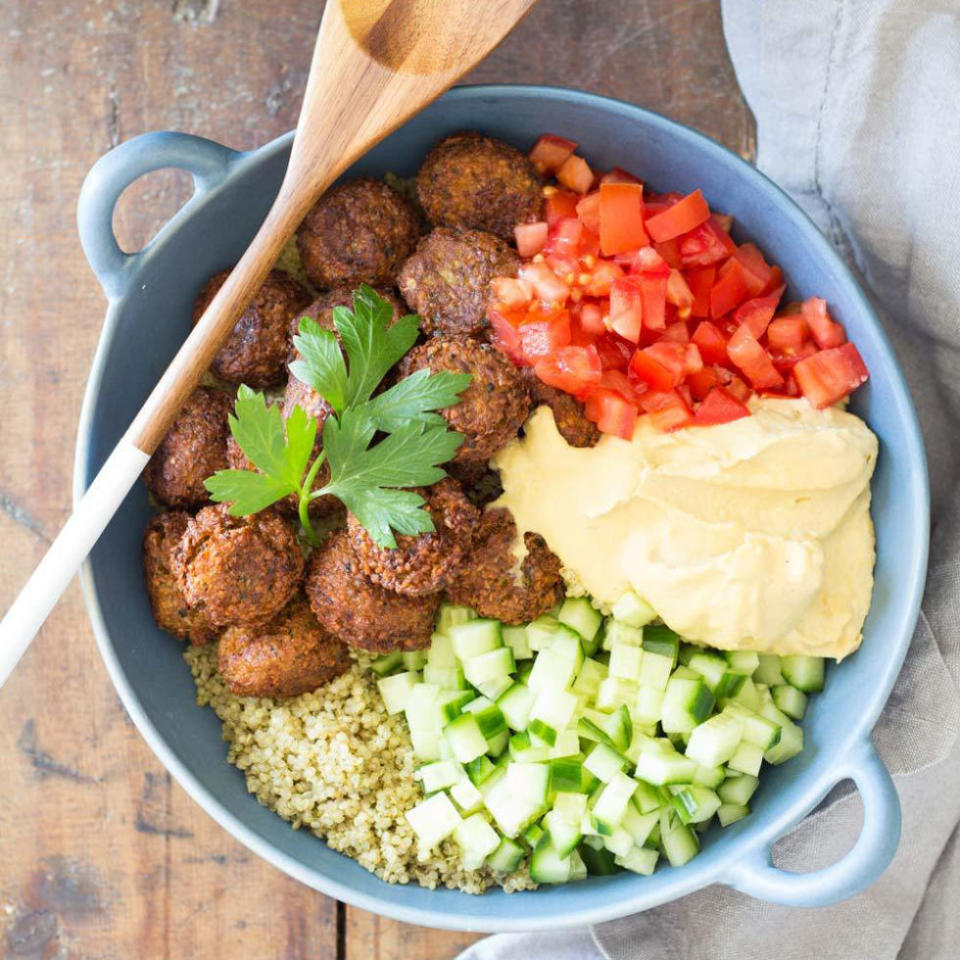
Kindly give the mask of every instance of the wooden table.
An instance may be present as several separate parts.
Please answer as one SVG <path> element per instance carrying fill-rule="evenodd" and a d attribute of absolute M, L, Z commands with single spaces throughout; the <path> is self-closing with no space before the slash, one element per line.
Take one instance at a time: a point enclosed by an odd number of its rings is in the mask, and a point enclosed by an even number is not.
<path fill-rule="evenodd" d="M 264 143 L 294 125 L 322 3 L 307 0 L 15 0 L 0 5 L 0 97 L 3 137 L 0 183 L 0 610 L 5 608 L 69 512 L 74 436 L 84 382 L 103 316 L 104 300 L 82 256 L 74 228 L 75 203 L 83 177 L 96 158 L 121 141 L 147 130 L 169 128 L 199 133 L 244 150 Z M 298 884 L 246 851 L 189 799 L 158 763 L 127 718 L 96 653 L 77 586 L 72 586 L 0 698 L 0 956 L 11 960 L 247 957 L 323 960 L 431 960 L 453 956 L 475 937 L 406 926 L 337 903 Z M 745 155 L 752 155 L 752 120 L 739 94 L 724 45 L 716 0 L 542 0 L 539 7 L 470 80 L 566 84 L 634 101 L 693 125 Z M 132 186 L 122 199 L 114 224 L 124 249 L 138 249 L 187 197 L 186 175 L 157 173 Z"/>

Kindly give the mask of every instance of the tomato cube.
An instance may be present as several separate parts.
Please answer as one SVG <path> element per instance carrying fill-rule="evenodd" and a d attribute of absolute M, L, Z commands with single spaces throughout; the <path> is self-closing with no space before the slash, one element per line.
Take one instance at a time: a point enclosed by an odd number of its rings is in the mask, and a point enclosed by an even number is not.
<path fill-rule="evenodd" d="M 825 300 L 817 297 L 811 297 L 804 301 L 801 307 L 802 315 L 810 329 L 813 338 L 821 349 L 827 349 L 837 347 L 846 341 L 845 331 L 841 324 L 835 322 L 830 318 Z"/>
<path fill-rule="evenodd" d="M 697 345 L 704 360 L 709 363 L 724 363 L 728 360 L 727 349 L 728 339 L 719 328 L 709 321 L 702 321 L 695 329 L 691 341 Z"/>
<path fill-rule="evenodd" d="M 545 220 L 532 223 L 518 224 L 514 230 L 518 254 L 522 257 L 527 259 L 531 258 L 542 250 L 547 240 L 549 227 Z"/>
<path fill-rule="evenodd" d="M 545 188 L 545 194 L 549 191 L 545 206 L 545 214 L 548 225 L 551 226 L 560 219 L 567 217 L 575 217 L 577 213 L 577 205 L 579 198 L 577 194 L 552 188 Z"/>
<path fill-rule="evenodd" d="M 710 293 L 716 277 L 716 267 L 708 266 L 686 271 L 685 276 L 693 297 L 693 302 L 691 306 L 691 316 L 703 318 L 709 317 Z"/>
<path fill-rule="evenodd" d="M 715 216 L 711 216 L 704 222 L 681 237 L 680 244 L 681 257 L 684 267 L 701 267 L 713 265 L 727 258 L 735 251 L 736 247 L 730 237 L 720 226 Z"/>
<path fill-rule="evenodd" d="M 600 387 L 589 396 L 586 402 L 585 411 L 589 419 L 596 423 L 601 432 L 613 435 L 628 441 L 632 439 L 637 420 L 637 409 L 634 403 L 612 390 Z"/>
<path fill-rule="evenodd" d="M 560 278 L 554 272 L 545 262 L 531 262 L 523 265 L 519 270 L 520 278 L 532 286 L 535 296 L 545 304 L 564 304 L 569 297 L 570 287 Z"/>
<path fill-rule="evenodd" d="M 539 379 L 551 386 L 581 398 L 587 395 L 600 381 L 602 370 L 599 356 L 594 346 L 571 346 L 560 346 L 553 356 L 545 357 L 534 363 L 534 370 Z"/>
<path fill-rule="evenodd" d="M 496 303 L 508 309 L 522 308 L 529 304 L 533 295 L 533 288 L 531 284 L 523 280 L 509 277 L 496 277 L 491 282 L 491 293 Z"/>
<path fill-rule="evenodd" d="M 754 388 L 775 388 L 783 385 L 783 378 L 777 370 L 769 356 L 747 325 L 742 325 L 734 333 L 726 347 L 729 358 L 746 376 Z"/>
<path fill-rule="evenodd" d="M 494 345 L 517 365 L 527 365 L 523 355 L 522 342 L 518 330 L 507 318 L 503 313 L 491 307 L 487 312 L 487 317 L 491 327 L 491 339 Z"/>
<path fill-rule="evenodd" d="M 751 243 L 741 244 L 734 252 L 733 257 L 740 263 L 750 297 L 757 297 L 763 294 L 768 287 L 772 274 L 772 269 L 756 246 Z"/>
<path fill-rule="evenodd" d="M 685 320 L 691 316 L 694 300 L 694 296 L 687 282 L 680 271 L 676 269 L 671 269 L 667 282 L 666 297 L 667 302 L 675 306 L 680 319 Z"/>
<path fill-rule="evenodd" d="M 774 297 L 758 297 L 742 303 L 734 312 L 733 319 L 737 325 L 747 325 L 756 339 L 760 340 L 773 317 L 778 300 Z"/>
<path fill-rule="evenodd" d="M 576 142 L 555 135 L 545 134 L 539 138 L 530 152 L 529 158 L 542 172 L 555 173 L 571 155 L 578 145 Z"/>
<path fill-rule="evenodd" d="M 594 175 L 586 160 L 572 153 L 556 171 L 556 177 L 559 183 L 578 194 L 586 194 L 590 189 L 594 180 Z"/>
<path fill-rule="evenodd" d="M 750 415 L 750 410 L 745 404 L 721 387 L 715 386 L 707 394 L 697 409 L 694 415 L 694 425 L 701 426 L 720 424 L 730 422 Z"/>
<path fill-rule="evenodd" d="M 554 355 L 562 347 L 569 346 L 571 339 L 571 328 L 569 315 L 564 311 L 551 319 L 532 321 L 521 324 L 518 329 L 523 358 L 530 363 L 535 363 L 539 360 Z"/>
<path fill-rule="evenodd" d="M 814 407 L 823 408 L 835 403 L 849 394 L 868 379 L 869 373 L 855 345 L 850 342 L 837 347 L 823 350 L 797 363 L 793 370 L 799 388 Z"/>
<path fill-rule="evenodd" d="M 604 371 L 611 370 L 626 370 L 629 362 L 635 350 L 633 345 L 616 334 L 607 332 L 600 336 L 596 341 L 596 345 Z"/>
<path fill-rule="evenodd" d="M 608 183 L 632 183 L 639 184 L 643 182 L 640 179 L 631 173 L 619 167 L 615 167 L 601 177 L 601 184 Z"/>
<path fill-rule="evenodd" d="M 648 219 L 646 225 L 647 231 L 654 241 L 663 242 L 687 233 L 706 221 L 710 215 L 710 209 L 699 188 L 675 203 L 667 209 Z"/>
<path fill-rule="evenodd" d="M 636 183 L 601 183 L 599 191 L 599 232 L 601 251 L 605 257 L 639 248 L 648 243 L 648 237 L 644 228 L 642 186 Z"/>
<path fill-rule="evenodd" d="M 581 305 L 579 313 L 579 321 L 584 331 L 594 336 L 599 336 L 606 330 L 603 320 L 603 310 L 598 304 L 591 302 L 586 302 Z"/>
<path fill-rule="evenodd" d="M 710 316 L 715 319 L 723 316 L 735 308 L 747 298 L 748 292 L 742 269 L 738 261 L 730 259 L 720 269 L 710 294 Z"/>
<path fill-rule="evenodd" d="M 683 379 L 685 372 L 685 345 L 669 341 L 662 341 L 647 347 L 636 351 L 630 361 L 629 372 L 634 379 L 645 384 L 654 391 L 667 391 L 678 385 Z"/>
<path fill-rule="evenodd" d="M 794 352 L 799 350 L 805 341 L 809 331 L 805 319 L 800 315 L 776 317 L 769 324 L 766 331 L 768 343 L 771 350 L 782 352 Z"/>
<path fill-rule="evenodd" d="M 583 293 L 589 296 L 606 296 L 610 294 L 614 283 L 624 276 L 624 269 L 619 265 L 609 260 L 599 260 L 589 272 L 589 277 L 582 287 Z"/>
<path fill-rule="evenodd" d="M 689 387 L 692 395 L 695 400 L 703 400 L 712 388 L 719 384 L 719 380 L 715 370 L 711 367 L 703 367 L 698 371 L 688 375 L 685 382 Z"/>
<path fill-rule="evenodd" d="M 653 423 L 657 428 L 666 431 L 671 431 L 688 425 L 693 422 L 693 415 L 689 405 L 681 395 L 674 390 L 659 392 L 651 391 L 640 395 L 639 400 L 642 409 L 650 416 Z"/>
<path fill-rule="evenodd" d="M 636 343 L 639 339 L 643 318 L 643 291 L 638 276 L 625 276 L 613 281 L 610 292 L 609 324 L 611 329 L 629 341 Z"/>

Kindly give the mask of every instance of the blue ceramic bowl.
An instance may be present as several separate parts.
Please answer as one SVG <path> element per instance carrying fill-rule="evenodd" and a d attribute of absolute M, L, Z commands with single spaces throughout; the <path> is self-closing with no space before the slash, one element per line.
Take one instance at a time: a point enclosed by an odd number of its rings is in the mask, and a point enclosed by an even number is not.
<path fill-rule="evenodd" d="M 457 88 L 412 120 L 363 158 L 349 173 L 412 175 L 430 144 L 450 132 L 472 127 L 527 148 L 538 133 L 550 131 L 578 140 L 589 161 L 602 168 L 620 165 L 634 170 L 656 188 L 686 192 L 700 186 L 713 207 L 734 214 L 736 227 L 784 267 L 794 298 L 823 294 L 858 346 L 872 374 L 868 385 L 856 393 L 852 407 L 879 435 L 881 452 L 872 490 L 878 545 L 874 598 L 861 651 L 829 671 L 826 691 L 813 699 L 805 724 L 806 748 L 800 757 L 767 772 L 748 819 L 706 836 L 702 854 L 680 869 L 660 868 L 651 878 L 625 874 L 526 893 L 473 895 L 386 884 L 305 831 L 296 832 L 247 793 L 242 773 L 227 764 L 218 718 L 194 705 L 194 687 L 178 642 L 156 630 L 141 575 L 140 542 L 150 511 L 142 487 L 130 494 L 98 543 L 82 575 L 87 602 L 101 654 L 126 708 L 159 758 L 197 802 L 247 847 L 302 882 L 357 906 L 412 923 L 481 931 L 526 930 L 599 922 L 639 911 L 718 882 L 774 902 L 813 906 L 848 897 L 872 883 L 892 859 L 899 836 L 899 806 L 892 782 L 871 745 L 870 732 L 897 676 L 917 617 L 927 554 L 928 494 L 924 452 L 907 388 L 874 312 L 844 265 L 810 221 L 778 188 L 735 155 L 691 130 L 631 105 L 571 90 L 515 86 Z M 188 332 L 192 302 L 204 280 L 238 260 L 274 198 L 287 162 L 290 134 L 250 153 L 238 153 L 204 139 L 176 133 L 151 133 L 121 145 L 97 163 L 84 185 L 78 213 L 83 248 L 111 303 L 85 397 L 77 446 L 75 495 L 80 496 Z M 835 865 L 808 875 L 782 872 L 770 865 L 770 846 L 845 777 L 856 781 L 865 807 L 864 831 L 854 849 Z M 143 251 L 127 256 L 117 247 L 110 224 L 113 207 L 124 187 L 148 171 L 173 166 L 193 173 L 196 191 L 192 199 Z"/>

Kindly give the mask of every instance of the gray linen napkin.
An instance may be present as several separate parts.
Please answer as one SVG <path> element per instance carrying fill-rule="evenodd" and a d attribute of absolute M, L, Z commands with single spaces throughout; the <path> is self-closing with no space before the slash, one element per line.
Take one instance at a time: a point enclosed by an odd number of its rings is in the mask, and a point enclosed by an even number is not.
<path fill-rule="evenodd" d="M 904 668 L 873 737 L 894 776 L 903 806 L 903 834 L 895 862 L 871 889 L 844 903 L 814 911 L 766 904 L 724 887 L 713 887 L 638 915 L 570 934 L 502 935 L 482 941 L 461 955 L 461 960 L 537 960 L 750 960 L 775 956 L 783 960 L 952 960 L 960 955 L 960 466 L 960 2 L 948 0 L 722 0 L 725 30 L 738 78 L 758 122 L 758 166 L 793 195 L 848 260 L 872 295 L 914 392 L 929 459 L 933 499 L 931 564 L 921 618 Z M 853 845 L 863 819 L 858 795 L 842 787 L 774 848 L 774 863 L 794 870 L 824 866 Z"/>

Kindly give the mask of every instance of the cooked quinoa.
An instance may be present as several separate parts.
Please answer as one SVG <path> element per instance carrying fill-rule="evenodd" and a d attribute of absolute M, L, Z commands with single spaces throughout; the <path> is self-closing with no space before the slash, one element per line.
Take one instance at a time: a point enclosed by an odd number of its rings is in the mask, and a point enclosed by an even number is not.
<path fill-rule="evenodd" d="M 403 718 L 386 714 L 367 657 L 356 657 L 347 672 L 320 690 L 285 700 L 236 696 L 228 690 L 217 669 L 217 643 L 187 649 L 184 655 L 196 681 L 198 706 L 211 706 L 223 723 L 223 737 L 229 743 L 228 760 L 245 773 L 248 790 L 265 806 L 275 811 L 296 829 L 305 827 L 382 879 L 394 883 L 416 882 L 430 890 L 442 885 L 475 894 L 499 883 L 508 892 L 536 887 L 525 866 L 508 876 L 488 870 L 463 870 L 456 842 L 449 840 L 430 853 L 419 853 L 415 835 L 404 814 L 423 798 L 419 783 L 414 778 L 414 757 Z"/>

